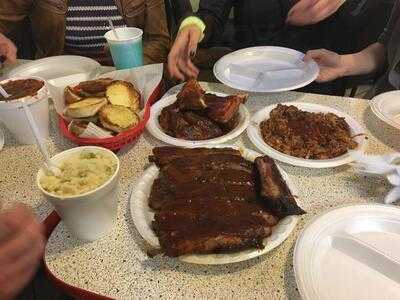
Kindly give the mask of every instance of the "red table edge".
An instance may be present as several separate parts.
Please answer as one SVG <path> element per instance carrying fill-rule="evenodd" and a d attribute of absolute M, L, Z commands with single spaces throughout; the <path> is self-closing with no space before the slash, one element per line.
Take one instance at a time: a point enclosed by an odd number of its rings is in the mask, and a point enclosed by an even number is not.
<path fill-rule="evenodd" d="M 110 300 L 114 299 L 94 293 L 68 284 L 58 278 L 51 272 L 43 257 L 43 265 L 47 276 L 57 287 L 61 289 L 69 295 L 76 299 L 99 300 Z M 61 220 L 57 212 L 53 210 L 47 218 L 42 222 L 45 228 L 46 241 L 48 239 L 54 230 Z M 162 80 L 159 85 L 155 89 L 150 97 L 156 100 L 152 104 L 158 100 L 163 93 L 165 86 Z"/>
<path fill-rule="evenodd" d="M 55 286 L 59 288 L 72 297 L 76 299 L 99 300 L 108 300 L 113 298 L 106 297 L 74 286 L 68 284 L 64 282 L 58 278 L 51 272 L 43 258 L 43 264 L 46 276 L 55 284 Z M 57 225 L 58 225 L 61 219 L 55 210 L 42 222 L 45 228 L 46 239 L 48 239 Z"/>

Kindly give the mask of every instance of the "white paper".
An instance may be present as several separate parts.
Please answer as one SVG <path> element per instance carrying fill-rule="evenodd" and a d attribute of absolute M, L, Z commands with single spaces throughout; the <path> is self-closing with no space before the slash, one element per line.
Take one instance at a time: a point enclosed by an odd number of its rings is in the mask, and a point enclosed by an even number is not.
<path fill-rule="evenodd" d="M 400 157 L 400 153 L 395 153 L 387 155 L 366 155 L 358 151 L 353 151 L 349 154 L 355 159 L 352 165 L 355 171 L 359 173 L 371 175 L 376 175 L 385 176 L 389 183 L 394 187 L 387 195 L 384 200 L 384 204 L 391 204 L 399 200 L 400 200 L 400 166 L 397 161 L 398 161 Z"/>
<path fill-rule="evenodd" d="M 138 89 L 142 96 L 141 101 L 141 108 L 143 108 L 145 104 L 157 86 L 158 86 L 162 79 L 163 71 L 163 64 L 153 64 L 131 69 L 123 70 L 119 70 L 103 74 L 93 79 L 100 78 L 111 78 L 117 80 L 123 80 L 131 83 Z M 51 97 L 53 100 L 55 108 L 58 114 L 63 115 L 65 107 L 64 92 L 65 87 L 57 87 L 48 82 L 48 85 Z M 71 82 L 67 85 L 73 86 L 79 84 L 79 82 Z"/>
<path fill-rule="evenodd" d="M 108 131 L 103 129 L 91 122 L 89 122 L 86 129 L 77 137 L 86 138 L 109 138 L 114 136 Z M 73 120 L 71 123 L 74 122 Z"/>

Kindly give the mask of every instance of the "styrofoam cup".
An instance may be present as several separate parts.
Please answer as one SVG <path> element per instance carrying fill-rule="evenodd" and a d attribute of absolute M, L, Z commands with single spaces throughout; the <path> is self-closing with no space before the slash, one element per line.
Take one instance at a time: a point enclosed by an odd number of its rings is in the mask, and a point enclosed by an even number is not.
<path fill-rule="evenodd" d="M 79 239 L 88 241 L 92 241 L 100 238 L 108 234 L 113 228 L 117 214 L 118 200 L 118 189 L 120 162 L 117 156 L 111 151 L 104 148 L 93 146 L 85 146 L 70 149 L 62 152 L 54 156 L 51 160 L 57 165 L 72 155 L 86 150 L 105 153 L 113 157 L 117 163 L 117 167 L 115 173 L 104 184 L 92 191 L 76 196 L 61 196 L 52 194 L 44 190 L 40 184 L 40 180 L 45 173 L 41 168 L 37 175 L 37 185 L 48 201 L 54 206 L 70 233 Z"/>
<path fill-rule="evenodd" d="M 26 117 L 21 100 L 25 101 L 28 105 L 35 120 L 38 127 L 41 138 L 46 139 L 49 137 L 49 94 L 48 89 L 44 80 L 37 77 L 19 77 L 5 80 L 0 82 L 0 84 L 4 84 L 10 81 L 22 79 L 36 79 L 44 82 L 44 86 L 39 90 L 35 96 L 29 96 L 19 99 L 8 101 L 0 101 L 0 119 L 19 142 L 23 144 L 35 144 L 36 142 L 34 135 L 30 127 L 28 119 Z"/>
<path fill-rule="evenodd" d="M 126 69 L 143 66 L 143 51 L 142 38 L 143 32 L 141 29 L 132 27 L 123 27 L 117 28 L 115 30 L 118 36 L 118 39 L 115 35 L 113 30 L 108 31 L 104 36 L 108 43 L 115 67 L 119 70 L 122 69 Z"/>

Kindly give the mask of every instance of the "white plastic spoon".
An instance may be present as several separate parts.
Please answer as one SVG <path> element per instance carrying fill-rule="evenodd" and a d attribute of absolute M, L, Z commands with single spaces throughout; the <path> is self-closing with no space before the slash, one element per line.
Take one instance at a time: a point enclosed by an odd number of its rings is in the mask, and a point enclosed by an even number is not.
<path fill-rule="evenodd" d="M 395 282 L 400 283 L 400 262 L 384 253 L 379 250 L 373 246 L 368 244 L 354 236 L 346 233 L 343 233 L 332 236 L 332 247 L 336 249 L 369 267 L 384 275 Z"/>
<path fill-rule="evenodd" d="M 117 40 L 119 40 L 119 36 L 118 35 L 111 19 L 108 20 L 108 21 L 111 28 Z"/>
<path fill-rule="evenodd" d="M 56 176 L 60 176 L 61 175 L 61 171 L 51 160 L 46 148 L 42 142 L 42 139 L 39 131 L 35 121 L 28 105 L 24 100 L 22 100 L 23 108 L 29 124 L 31 129 L 34 134 L 35 139 L 38 147 L 41 152 L 43 157 L 45 161 L 45 165 L 47 170 L 52 173 Z"/>
<path fill-rule="evenodd" d="M 9 98 L 11 95 L 7 93 L 7 92 L 2 86 L 1 84 L 0 87 L 0 94 L 5 98 Z"/>

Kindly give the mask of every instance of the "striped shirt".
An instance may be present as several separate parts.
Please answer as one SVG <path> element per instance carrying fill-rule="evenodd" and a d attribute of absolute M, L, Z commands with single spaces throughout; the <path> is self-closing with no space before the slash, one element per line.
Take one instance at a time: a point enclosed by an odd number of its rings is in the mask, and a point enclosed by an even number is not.
<path fill-rule="evenodd" d="M 68 9 L 66 17 L 65 47 L 64 52 L 70 54 L 78 54 L 94 58 L 100 60 L 104 55 L 104 48 L 107 42 L 104 37 L 105 33 L 110 30 L 108 20 L 111 19 L 115 27 L 124 27 L 126 25 L 114 1 L 115 0 L 68 0 Z"/>

